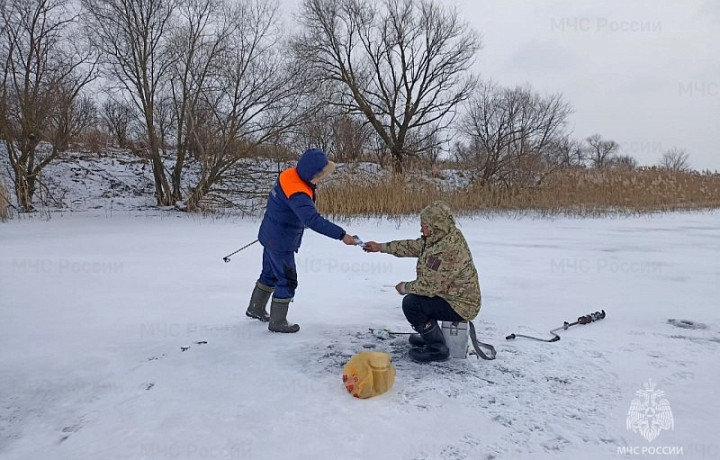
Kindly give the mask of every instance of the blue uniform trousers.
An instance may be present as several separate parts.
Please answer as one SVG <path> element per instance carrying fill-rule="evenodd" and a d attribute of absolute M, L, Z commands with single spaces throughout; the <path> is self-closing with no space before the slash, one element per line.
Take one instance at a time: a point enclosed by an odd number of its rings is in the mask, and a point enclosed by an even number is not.
<path fill-rule="evenodd" d="M 264 247 L 262 271 L 258 281 L 267 286 L 274 288 L 274 292 L 273 297 L 277 299 L 290 299 L 294 297 L 296 289 L 298 285 L 296 268 L 293 251 L 271 251 Z"/>

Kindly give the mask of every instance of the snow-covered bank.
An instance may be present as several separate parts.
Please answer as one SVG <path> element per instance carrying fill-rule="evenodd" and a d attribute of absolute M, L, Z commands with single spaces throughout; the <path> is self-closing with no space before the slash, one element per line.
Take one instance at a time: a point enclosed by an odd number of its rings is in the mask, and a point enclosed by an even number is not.
<path fill-rule="evenodd" d="M 481 279 L 483 306 L 477 324 L 482 340 L 496 345 L 497 361 L 456 361 L 422 366 L 407 361 L 404 337 L 382 342 L 366 332 L 369 326 L 408 330 L 393 285 L 413 277 L 414 260 L 362 252 L 308 232 L 297 259 L 301 286 L 288 318 L 302 325 L 299 335 L 276 335 L 243 314 L 259 269 L 261 248 L 256 244 L 224 264 L 221 257 L 255 238 L 258 221 L 225 219 L 205 220 L 196 216 L 144 217 L 91 217 L 68 215 L 47 221 L 21 220 L 0 225 L 0 453 L 2 459 L 177 459 L 374 458 L 378 459 L 621 458 L 618 448 L 682 447 L 683 458 L 719 458 L 717 385 L 720 338 L 720 212 L 616 219 L 463 219 L 460 223 L 472 249 Z M 373 400 L 357 401 L 346 393 L 339 377 L 342 364 L 354 353 L 372 348 L 391 352 L 398 372 L 393 390 Z M 652 443 L 625 428 L 629 405 L 650 378 L 664 391 L 674 414 L 674 431 L 663 431 Z M 561 342 L 504 341 L 509 333 L 540 334 L 603 307 L 609 315 L 604 321 L 564 331 Z M 364 239 L 384 240 L 417 236 L 420 223 L 410 222 L 398 226 L 372 220 L 345 225 Z"/>

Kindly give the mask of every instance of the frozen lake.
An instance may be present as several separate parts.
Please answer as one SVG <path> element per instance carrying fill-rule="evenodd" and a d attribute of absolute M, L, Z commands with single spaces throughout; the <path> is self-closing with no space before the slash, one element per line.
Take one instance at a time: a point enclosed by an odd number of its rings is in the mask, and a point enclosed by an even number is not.
<path fill-rule="evenodd" d="M 297 335 L 269 334 L 266 326 L 243 315 L 260 268 L 262 248 L 256 244 L 223 264 L 222 256 L 256 238 L 258 221 L 169 215 L 96 217 L 77 215 L 0 223 L 0 458 L 5 459 L 332 459 L 341 458 L 420 459 L 567 458 L 606 459 L 655 453 L 682 454 L 683 458 L 720 458 L 720 400 L 716 395 L 720 372 L 720 212 L 602 219 L 541 219 L 500 217 L 459 220 L 480 275 L 484 303 L 476 322 L 480 340 L 493 344 L 499 353 L 495 362 L 472 359 L 422 365 L 408 361 L 405 335 L 384 342 L 367 333 L 370 326 L 408 331 L 394 284 L 414 279 L 414 260 L 374 254 L 307 232 L 297 259 L 300 286 L 287 318 L 303 327 Z M 397 371 L 396 385 L 383 396 L 363 401 L 352 399 L 341 383 L 341 367 L 352 354 L 369 349 L 391 352 Z M 632 400 L 645 393 L 650 379 L 672 410 L 673 429 L 662 429 L 652 441 L 625 426 Z M 365 240 L 385 241 L 419 236 L 419 220 L 400 224 L 379 220 L 359 220 L 342 226 Z M 547 331 L 603 308 L 608 318 L 562 331 L 560 342 L 505 341 L 510 332 L 547 336 Z"/>

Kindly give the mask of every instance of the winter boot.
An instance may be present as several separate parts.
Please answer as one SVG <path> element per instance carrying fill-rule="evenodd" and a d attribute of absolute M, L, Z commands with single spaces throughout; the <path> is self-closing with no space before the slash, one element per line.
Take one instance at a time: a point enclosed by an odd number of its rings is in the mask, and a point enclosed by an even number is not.
<path fill-rule="evenodd" d="M 252 293 L 249 305 L 246 311 L 246 316 L 259 320 L 263 322 L 267 322 L 271 319 L 266 310 L 266 306 L 274 288 L 264 285 L 258 281 Z"/>
<path fill-rule="evenodd" d="M 288 323 L 286 318 L 290 301 L 293 299 L 279 299 L 273 298 L 271 303 L 270 320 L 268 327 L 269 330 L 273 332 L 294 333 L 299 331 L 300 325 Z"/>
<path fill-rule="evenodd" d="M 409 342 L 412 346 L 417 347 L 421 347 L 425 345 L 425 342 L 422 337 L 420 333 L 414 333 L 409 335 Z"/>
<path fill-rule="evenodd" d="M 409 355 L 412 360 L 419 362 L 444 361 L 449 358 L 449 350 L 447 346 L 441 329 L 436 320 L 432 319 L 423 325 L 416 327 L 425 343 L 425 347 L 414 347 L 409 351 Z"/>

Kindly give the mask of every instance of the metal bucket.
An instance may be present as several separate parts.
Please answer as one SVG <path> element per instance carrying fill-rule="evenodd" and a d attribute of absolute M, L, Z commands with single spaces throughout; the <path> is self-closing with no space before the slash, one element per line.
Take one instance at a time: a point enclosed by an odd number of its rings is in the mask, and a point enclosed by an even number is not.
<path fill-rule="evenodd" d="M 469 331 L 468 322 L 465 321 L 461 322 L 442 321 L 441 328 L 450 353 L 450 357 L 454 359 L 466 359 L 468 355 L 468 349 Z"/>

